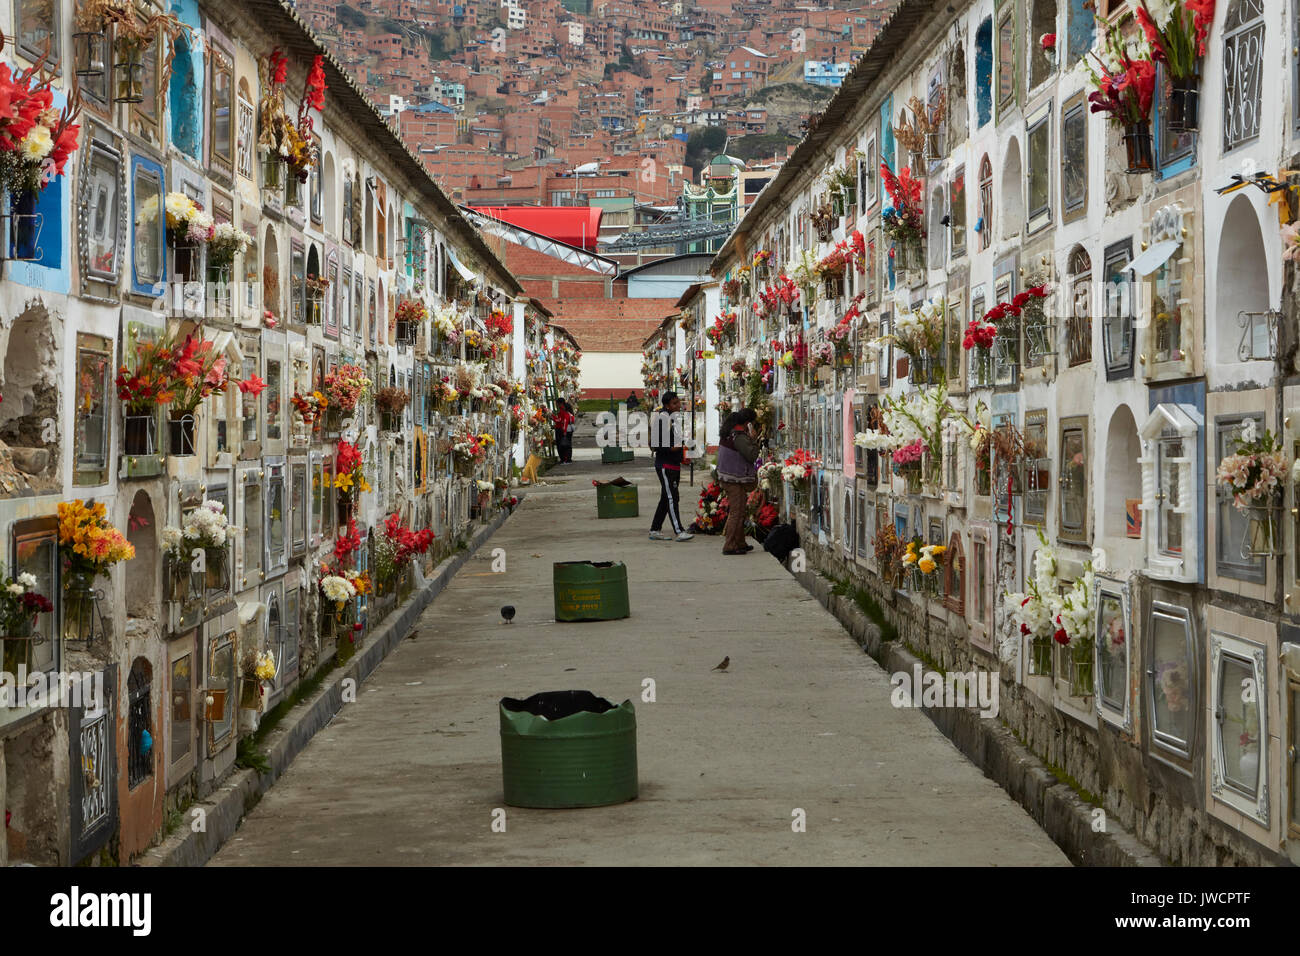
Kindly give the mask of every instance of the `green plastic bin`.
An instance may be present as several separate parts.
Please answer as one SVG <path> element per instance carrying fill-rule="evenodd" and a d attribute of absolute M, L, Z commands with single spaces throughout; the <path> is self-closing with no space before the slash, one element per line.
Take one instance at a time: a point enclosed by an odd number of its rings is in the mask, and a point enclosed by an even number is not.
<path fill-rule="evenodd" d="M 573 561 L 553 563 L 553 580 L 555 620 L 565 622 L 614 620 L 628 617 L 630 613 L 626 567 L 622 561 L 610 562 Z"/>
<path fill-rule="evenodd" d="M 597 512 L 599 519 L 616 518 L 633 518 L 639 516 L 639 502 L 637 486 L 629 483 L 619 484 L 611 482 L 596 484 Z"/>
<path fill-rule="evenodd" d="M 560 691 L 538 694 L 523 701 L 504 697 L 499 704 L 504 799 L 507 805 L 534 808 L 569 808 L 602 806 L 633 800 L 638 794 L 635 711 L 630 699 L 617 706 L 586 691 Z"/>
<path fill-rule="evenodd" d="M 632 461 L 635 457 L 634 451 L 630 449 L 625 449 L 615 446 L 606 446 L 602 448 L 602 464 L 618 464 Z"/>

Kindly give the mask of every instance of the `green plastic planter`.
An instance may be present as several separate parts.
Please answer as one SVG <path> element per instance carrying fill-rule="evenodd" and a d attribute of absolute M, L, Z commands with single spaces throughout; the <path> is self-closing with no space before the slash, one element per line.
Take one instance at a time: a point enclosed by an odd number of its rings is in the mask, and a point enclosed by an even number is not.
<path fill-rule="evenodd" d="M 616 464 L 628 462 L 634 460 L 635 454 L 633 450 L 612 446 L 606 446 L 602 448 L 602 464 Z"/>
<path fill-rule="evenodd" d="M 614 620 L 628 617 L 630 613 L 626 565 L 621 562 L 574 561 L 553 563 L 553 580 L 555 620 L 564 622 Z"/>
<path fill-rule="evenodd" d="M 615 518 L 633 518 L 639 515 L 638 487 L 633 484 L 620 485 L 612 483 L 603 483 L 596 486 L 597 509 L 598 519 Z"/>
<path fill-rule="evenodd" d="M 543 693 L 523 701 L 505 698 L 499 703 L 504 801 L 509 806 L 536 808 L 570 808 L 602 806 L 629 801 L 638 795 L 635 712 L 630 699 L 617 706 L 584 690 Z M 544 706 L 530 706 L 541 698 L 594 701 L 592 710 L 581 710 L 553 720 L 534 711 L 565 713 L 574 708 L 561 706 L 558 711 Z"/>

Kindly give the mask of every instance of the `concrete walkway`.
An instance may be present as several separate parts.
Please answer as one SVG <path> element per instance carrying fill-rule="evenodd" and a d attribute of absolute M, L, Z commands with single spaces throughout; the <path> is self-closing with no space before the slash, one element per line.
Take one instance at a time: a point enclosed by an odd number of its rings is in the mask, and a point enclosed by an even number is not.
<path fill-rule="evenodd" d="M 722 557 L 722 538 L 698 536 L 690 543 L 651 542 L 645 537 L 658 493 L 645 453 L 631 466 L 601 468 L 595 450 L 578 448 L 574 464 L 559 466 L 424 613 L 417 626 L 261 801 L 211 865 L 501 864 L 698 865 L 720 864 L 1067 865 L 1068 860 L 1021 808 L 963 757 L 921 712 L 891 707 L 888 677 L 778 563 L 758 549 L 746 557 Z M 493 832 L 493 810 L 503 808 L 497 700 L 558 689 L 587 689 L 617 702 L 631 697 L 637 710 L 640 798 L 617 807 L 556 811 L 505 808 L 506 831 Z M 621 559 L 628 565 L 632 616 L 622 622 L 559 624 L 553 622 L 552 561 Z M 639 484 L 641 519 L 597 520 L 591 479 L 620 473 Z M 690 523 L 701 475 L 694 490 L 683 485 L 683 520 Z M 498 609 L 508 603 L 518 608 L 514 624 L 503 626 Z M 644 679 L 654 679 L 657 702 L 641 702 Z M 506 572 L 490 570 L 495 548 L 505 550 Z M 806 832 L 791 831 L 795 808 L 806 812 Z M 710 670 L 727 655 L 732 660 L 726 673 Z"/>

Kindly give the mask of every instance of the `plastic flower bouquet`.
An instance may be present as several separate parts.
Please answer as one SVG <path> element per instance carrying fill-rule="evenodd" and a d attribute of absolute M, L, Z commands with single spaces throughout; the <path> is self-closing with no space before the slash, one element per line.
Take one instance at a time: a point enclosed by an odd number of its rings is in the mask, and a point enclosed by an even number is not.
<path fill-rule="evenodd" d="M 1271 505 L 1282 490 L 1288 471 L 1284 453 L 1280 442 L 1268 429 L 1260 433 L 1254 419 L 1248 419 L 1243 426 L 1239 437 L 1234 439 L 1235 451 L 1220 462 L 1216 476 L 1219 484 L 1233 496 L 1235 506 L 1240 510 Z"/>
<path fill-rule="evenodd" d="M 65 569 L 70 575 L 92 577 L 107 575 L 110 568 L 118 562 L 135 558 L 135 549 L 122 534 L 107 521 L 105 507 L 102 503 L 89 504 L 79 498 L 70 503 L 64 502 L 58 503 L 59 545 Z"/>
<path fill-rule="evenodd" d="M 12 638 L 28 636 L 33 632 L 37 614 L 53 612 L 53 604 L 48 598 L 37 591 L 37 579 L 32 573 L 22 572 L 15 577 L 11 576 L 0 582 L 0 636 Z"/>
<path fill-rule="evenodd" d="M 339 407 L 345 413 L 353 412 L 372 383 L 365 375 L 364 370 L 359 366 L 351 364 L 343 364 L 325 376 L 323 391 L 330 405 Z"/>
<path fill-rule="evenodd" d="M 64 174 L 66 162 L 77 150 L 79 126 L 73 123 L 80 108 L 73 97 L 62 110 L 54 109 L 51 85 L 54 75 L 45 70 L 45 57 L 41 56 L 33 66 L 25 70 L 11 71 L 9 64 L 0 64 L 0 185 L 16 196 L 34 196 L 55 178 Z"/>
<path fill-rule="evenodd" d="M 192 199 L 183 193 L 169 192 L 165 198 L 166 230 L 173 243 L 187 242 L 206 243 L 215 235 L 215 226 L 211 215 L 206 212 Z"/>
<path fill-rule="evenodd" d="M 223 268 L 233 263 L 236 256 L 246 251 L 252 245 L 252 238 L 241 229 L 229 222 L 215 223 L 207 250 L 209 264 L 217 268 Z"/>

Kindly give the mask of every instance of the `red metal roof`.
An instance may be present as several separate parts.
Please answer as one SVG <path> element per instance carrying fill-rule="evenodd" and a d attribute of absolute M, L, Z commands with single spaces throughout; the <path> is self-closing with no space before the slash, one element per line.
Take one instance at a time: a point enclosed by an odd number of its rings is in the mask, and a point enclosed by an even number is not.
<path fill-rule="evenodd" d="M 581 206 L 471 206 L 474 211 L 495 218 L 554 240 L 592 252 L 596 251 L 600 223 L 603 211 L 601 207 Z"/>

